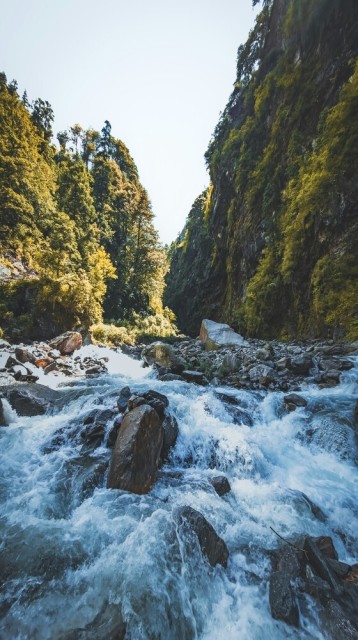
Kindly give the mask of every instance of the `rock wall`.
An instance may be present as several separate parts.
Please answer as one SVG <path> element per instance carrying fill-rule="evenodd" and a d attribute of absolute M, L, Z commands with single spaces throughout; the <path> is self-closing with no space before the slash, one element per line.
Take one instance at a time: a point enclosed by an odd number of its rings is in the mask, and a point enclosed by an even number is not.
<path fill-rule="evenodd" d="M 358 25 L 358 8 L 353 1 L 305 0 L 299 3 L 276 0 L 265 5 L 246 44 L 239 48 L 237 78 L 234 90 L 217 126 L 206 154 L 211 180 L 210 188 L 194 205 L 184 230 L 171 250 L 171 265 L 165 302 L 176 312 L 181 330 L 197 336 L 202 316 L 226 322 L 245 335 L 268 337 L 357 336 L 357 327 L 355 323 L 358 273 L 355 257 L 356 251 L 358 186 L 356 175 L 358 128 L 355 114 L 358 107 L 357 29 Z"/>

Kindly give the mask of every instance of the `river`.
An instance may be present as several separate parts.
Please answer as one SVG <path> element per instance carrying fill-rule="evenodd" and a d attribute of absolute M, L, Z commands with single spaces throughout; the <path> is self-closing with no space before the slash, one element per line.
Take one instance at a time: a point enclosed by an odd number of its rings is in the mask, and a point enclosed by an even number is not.
<path fill-rule="evenodd" d="M 323 639 L 312 602 L 307 598 L 300 608 L 300 630 L 271 619 L 268 590 L 272 550 L 283 544 L 270 527 L 289 540 L 300 534 L 332 536 L 341 561 L 355 563 L 358 556 L 357 525 L 358 497 L 357 449 L 352 424 L 353 407 L 357 396 L 358 366 L 343 374 L 341 385 L 329 390 L 309 385 L 300 392 L 309 404 L 290 413 L 285 412 L 282 392 L 250 392 L 227 388 L 202 387 L 180 381 L 158 382 L 151 371 L 123 354 L 101 348 L 100 355 L 109 355 L 109 373 L 90 379 L 63 379 L 47 376 L 39 381 L 58 386 L 66 401 L 63 409 L 55 414 L 21 419 L 11 412 L 11 426 L 1 428 L 0 528 L 2 585 L 0 634 L 3 640 L 109 640 L 119 638 L 125 620 L 128 640 L 238 640 Z M 92 408 L 113 408 L 120 389 L 128 384 L 133 392 L 151 388 L 166 395 L 180 426 L 180 435 L 168 463 L 162 469 L 150 494 L 142 496 L 105 488 L 111 451 L 102 443 L 92 451 L 70 437 L 51 447 L 47 446 L 56 432 L 67 433 L 68 425 L 79 425 Z M 227 569 L 210 567 L 194 544 L 189 546 L 173 520 L 173 512 L 179 505 L 189 505 L 202 512 L 228 546 L 230 557 Z M 236 425 L 229 406 L 217 396 L 217 391 L 234 396 L 249 419 Z M 231 493 L 219 498 L 208 479 L 223 472 L 231 483 Z M 327 517 L 318 519 L 312 510 L 311 500 Z"/>

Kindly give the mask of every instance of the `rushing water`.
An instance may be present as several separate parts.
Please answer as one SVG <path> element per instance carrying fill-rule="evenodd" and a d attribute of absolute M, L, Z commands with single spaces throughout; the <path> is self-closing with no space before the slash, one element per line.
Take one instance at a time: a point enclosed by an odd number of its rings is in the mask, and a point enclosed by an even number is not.
<path fill-rule="evenodd" d="M 287 414 L 283 409 L 283 393 L 257 393 L 223 388 L 218 391 L 235 396 L 248 416 L 247 424 L 235 424 L 228 405 L 224 405 L 211 387 L 204 388 L 178 381 L 165 383 L 154 380 L 152 372 L 124 355 L 101 349 L 100 355 L 110 354 L 109 373 L 94 379 L 71 381 L 59 388 L 68 400 L 64 409 L 51 416 L 20 418 L 11 412 L 11 426 L 1 429 L 0 529 L 2 587 L 0 605 L 0 637 L 5 640 L 109 640 L 118 638 L 124 619 L 130 640 L 210 640 L 325 639 L 319 630 L 312 603 L 301 609 L 301 630 L 295 630 L 271 618 L 268 600 L 268 579 L 270 572 L 270 552 L 282 544 L 270 527 L 289 539 L 299 534 L 331 535 L 341 560 L 354 563 L 358 556 L 356 532 L 358 498 L 357 450 L 352 423 L 358 373 L 356 368 L 343 375 L 341 386 L 322 390 L 312 386 L 302 390 L 308 406 Z M 70 437 L 52 450 L 45 447 L 55 432 L 83 419 L 92 408 L 113 408 L 119 390 L 127 383 L 134 392 L 151 388 L 166 394 L 180 427 L 180 434 L 169 463 L 163 467 L 151 492 L 144 497 L 106 488 L 106 476 L 111 453 L 103 444 L 91 452 Z M 197 548 L 187 544 L 171 516 L 178 505 L 190 505 L 203 513 L 226 543 L 230 552 L 228 569 L 210 567 Z M 233 491 L 220 499 L 207 479 L 221 473 L 228 477 Z M 314 517 L 309 500 L 316 504 L 328 518 L 324 522 Z M 40 381 L 58 383 L 53 376 Z"/>

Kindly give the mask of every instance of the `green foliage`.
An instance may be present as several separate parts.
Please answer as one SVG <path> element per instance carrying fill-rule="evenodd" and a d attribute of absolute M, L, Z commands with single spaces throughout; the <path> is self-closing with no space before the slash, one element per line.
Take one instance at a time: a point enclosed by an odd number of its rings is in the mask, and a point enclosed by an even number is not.
<path fill-rule="evenodd" d="M 123 344 L 133 345 L 137 342 L 153 341 L 154 339 L 174 337 L 178 334 L 175 324 L 175 317 L 169 308 L 164 308 L 162 312 L 146 316 L 142 316 L 138 314 L 133 314 L 131 323 L 120 326 L 113 324 L 97 324 L 90 327 L 90 333 L 94 342 L 98 342 L 113 346 L 119 346 Z"/>
<path fill-rule="evenodd" d="M 266 248 L 259 263 L 255 274 L 251 279 L 247 288 L 246 295 L 243 306 L 239 313 L 238 318 L 242 321 L 243 328 L 248 335 L 255 335 L 259 334 L 266 338 L 274 337 L 277 325 L 280 321 L 280 316 L 284 311 L 282 303 L 283 299 L 283 284 L 278 270 L 279 256 L 273 246 Z"/>
<path fill-rule="evenodd" d="M 78 327 L 86 328 L 102 321 L 104 308 L 105 316 L 119 320 L 129 320 L 136 314 L 163 315 L 162 299 L 168 260 L 153 225 L 153 215 L 147 194 L 139 181 L 137 169 L 124 143 L 112 136 L 110 124 L 107 120 L 100 133 L 91 129 L 86 131 L 78 124 L 58 134 L 59 150 L 51 146 L 53 112 L 48 102 L 38 99 L 30 105 L 26 93 L 20 101 L 15 82 L 8 84 L 3 73 L 0 77 L 0 238 L 4 252 L 12 261 L 21 259 L 26 270 L 32 269 L 36 276 L 29 295 L 28 288 L 16 285 L 3 309 L 6 319 L 4 326 L 14 333 L 16 324 L 32 338 L 36 333 L 36 317 L 42 316 L 43 322 L 38 334 L 45 338 L 47 322 L 47 333 Z M 28 301 L 21 301 L 21 295 L 28 296 Z"/>
<path fill-rule="evenodd" d="M 320 323 L 328 328 L 334 336 L 342 334 L 353 340 L 358 340 L 358 264 L 355 255 L 340 255 L 334 256 L 326 255 L 317 262 L 312 273 L 313 301 L 313 308 Z"/>
<path fill-rule="evenodd" d="M 177 313 L 179 326 L 193 333 L 198 330 L 200 316 L 228 322 L 250 335 L 273 337 L 311 336 L 323 334 L 355 336 L 356 326 L 353 315 L 358 276 L 351 259 L 356 253 L 358 191 L 356 173 L 358 141 L 358 76 L 354 64 L 358 54 L 356 0 L 309 0 L 281 2 L 266 2 L 246 43 L 239 48 L 236 84 L 210 142 L 206 157 L 211 179 L 210 195 L 205 206 L 205 217 L 196 212 L 194 226 L 189 216 L 186 226 L 171 251 L 171 266 L 168 282 L 167 301 Z M 333 272 L 327 273 L 331 259 Z"/>

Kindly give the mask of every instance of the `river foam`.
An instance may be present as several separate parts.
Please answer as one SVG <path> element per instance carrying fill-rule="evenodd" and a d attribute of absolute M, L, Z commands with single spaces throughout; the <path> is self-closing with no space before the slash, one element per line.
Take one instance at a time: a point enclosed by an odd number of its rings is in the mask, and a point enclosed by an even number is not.
<path fill-rule="evenodd" d="M 53 415 L 24 418 L 14 416 L 10 426 L 1 430 L 0 530 L 2 550 L 1 637 L 7 640 L 62 640 L 119 638 L 125 622 L 129 639 L 142 640 L 238 640 L 323 639 L 310 602 L 301 612 L 301 629 L 295 630 L 271 618 L 268 600 L 268 583 L 272 551 L 282 544 L 271 527 L 289 540 L 299 534 L 331 535 L 341 559 L 352 563 L 358 556 L 356 530 L 358 483 L 355 440 L 352 436 L 351 451 L 345 449 L 344 431 L 325 425 L 331 436 L 329 447 L 309 433 L 320 428 L 327 411 L 345 424 L 350 424 L 357 391 L 357 367 L 346 374 L 342 384 L 333 389 L 304 388 L 302 394 L 308 402 L 307 407 L 285 413 L 282 393 L 253 393 L 225 388 L 218 390 L 235 396 L 251 420 L 238 425 L 215 391 L 179 381 L 160 382 L 138 362 L 112 350 L 84 347 L 78 355 L 107 355 L 109 373 L 96 378 L 71 381 L 46 376 L 39 382 L 59 386 L 70 399 L 62 411 Z M 127 383 L 134 392 L 151 388 L 166 394 L 181 429 L 177 444 L 151 492 L 144 497 L 106 488 L 106 471 L 111 453 L 103 443 L 93 451 L 84 452 L 80 445 L 68 438 L 58 448 L 44 454 L 46 442 L 69 423 L 80 422 L 92 408 L 113 408 L 118 391 Z M 189 544 L 172 515 L 179 505 L 189 505 L 202 512 L 225 541 L 230 551 L 228 569 L 209 567 L 194 541 Z M 222 499 L 216 494 L 208 478 L 225 472 L 233 490 Z M 320 508 L 326 518 L 322 521 L 314 515 L 310 501 Z"/>

